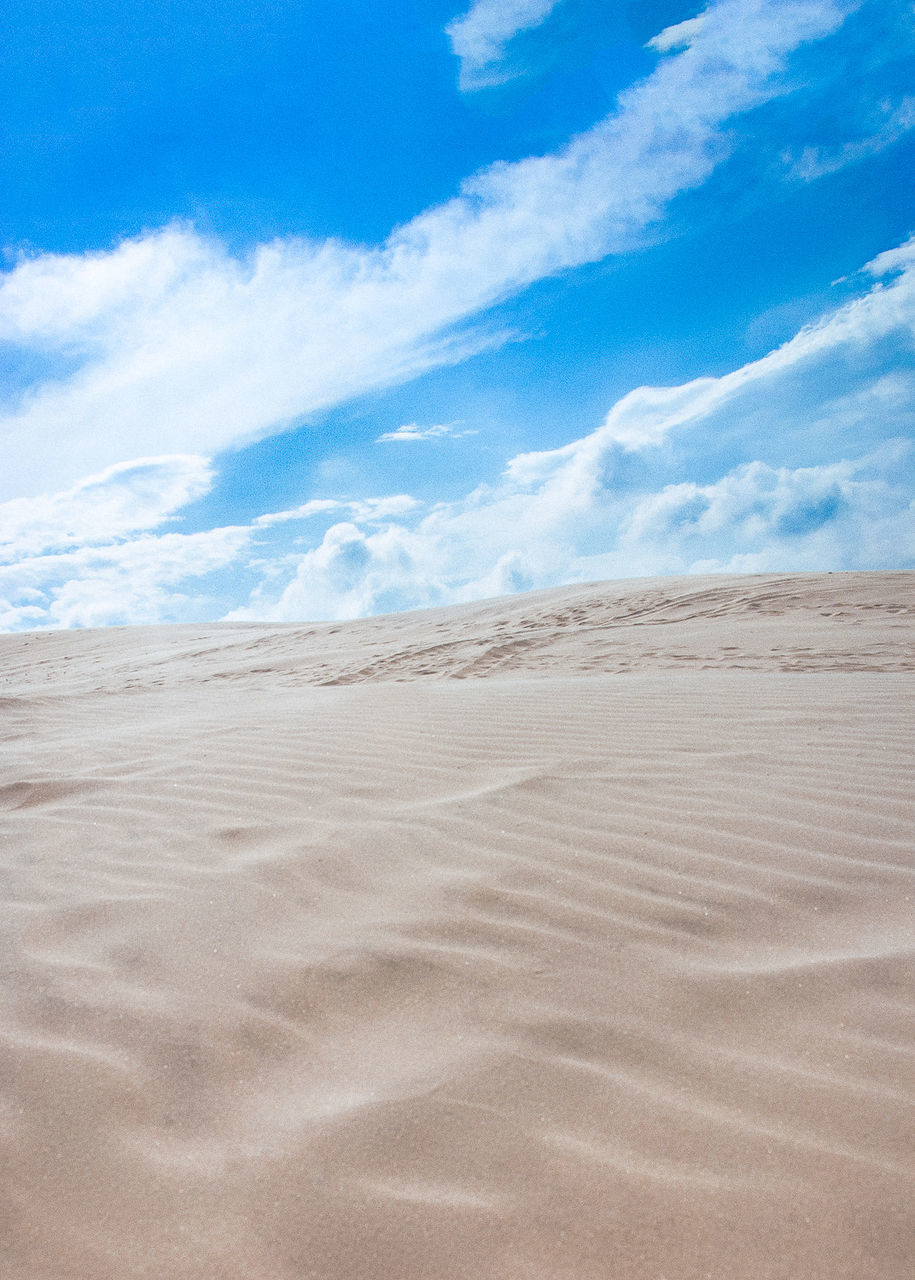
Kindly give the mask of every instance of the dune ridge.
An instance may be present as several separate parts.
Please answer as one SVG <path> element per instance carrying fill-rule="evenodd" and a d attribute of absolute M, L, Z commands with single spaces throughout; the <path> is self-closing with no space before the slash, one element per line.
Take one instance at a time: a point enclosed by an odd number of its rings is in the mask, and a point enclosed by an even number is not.
<path fill-rule="evenodd" d="M 589 584 L 496 601 L 351 623 L 150 627 L 0 637 L 0 991 L 0 1257 L 8 1280 L 248 1280 L 554 1280 L 798 1280 L 903 1280 L 915 1260 L 915 1046 L 913 573 L 705 578 Z"/>

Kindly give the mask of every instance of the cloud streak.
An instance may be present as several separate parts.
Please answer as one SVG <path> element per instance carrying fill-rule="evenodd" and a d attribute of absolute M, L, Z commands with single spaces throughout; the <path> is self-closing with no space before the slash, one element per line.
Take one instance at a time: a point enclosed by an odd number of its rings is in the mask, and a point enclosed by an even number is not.
<path fill-rule="evenodd" d="M 882 105 L 883 118 L 878 128 L 866 136 L 857 138 L 833 149 L 811 146 L 804 147 L 798 155 L 786 154 L 784 158 L 789 177 L 805 182 L 813 181 L 878 154 L 896 143 L 915 126 L 915 95 L 905 95 L 895 107 L 886 101 Z"/>
<path fill-rule="evenodd" d="M 476 433 L 475 429 L 461 431 L 457 430 L 459 423 L 435 424 L 423 427 L 416 423 L 409 423 L 401 426 L 393 431 L 384 433 L 376 439 L 376 443 L 399 443 L 406 442 L 410 443 L 447 438 L 455 439 Z"/>
<path fill-rule="evenodd" d="M 662 58 L 653 73 L 621 95 L 614 112 L 554 154 L 489 167 L 466 181 L 457 197 L 413 219 L 376 248 L 290 238 L 262 245 L 241 259 L 186 226 L 169 226 L 99 254 L 42 256 L 22 261 L 0 284 L 0 340 L 32 350 L 59 353 L 80 364 L 75 374 L 32 386 L 0 422 L 8 495 L 72 485 L 79 477 L 142 454 L 214 453 L 278 430 L 367 390 L 392 385 L 501 341 L 506 335 L 466 323 L 538 279 L 645 244 L 676 194 L 701 185 L 731 149 L 726 123 L 786 90 L 783 73 L 792 50 L 835 31 L 855 3 L 838 0 L 795 0 L 775 6 L 760 0 L 720 0 L 683 52 Z"/>

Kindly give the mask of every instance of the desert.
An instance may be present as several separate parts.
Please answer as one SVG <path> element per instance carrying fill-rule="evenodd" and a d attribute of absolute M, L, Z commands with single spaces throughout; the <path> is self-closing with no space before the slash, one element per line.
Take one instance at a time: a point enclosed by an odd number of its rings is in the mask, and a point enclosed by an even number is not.
<path fill-rule="evenodd" d="M 207 624 L 32 632 L 0 636 L 0 980 L 0 1273 L 10 1280 L 904 1280 L 915 1264 L 915 1156 L 914 573 L 891 571 L 690 577 L 576 585 L 434 610 L 347 622 Z"/>

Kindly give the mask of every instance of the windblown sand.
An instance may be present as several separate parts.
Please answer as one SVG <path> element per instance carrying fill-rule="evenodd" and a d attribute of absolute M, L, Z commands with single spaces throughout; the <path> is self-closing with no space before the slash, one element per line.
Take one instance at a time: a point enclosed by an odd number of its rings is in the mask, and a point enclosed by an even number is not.
<path fill-rule="evenodd" d="M 0 1274 L 4 1280 L 702 1280 L 908 1280 L 915 1272 L 915 1052 L 912 573 L 685 578 L 588 585 L 445 610 L 344 624 L 177 626 L 0 637 L 0 985 Z"/>

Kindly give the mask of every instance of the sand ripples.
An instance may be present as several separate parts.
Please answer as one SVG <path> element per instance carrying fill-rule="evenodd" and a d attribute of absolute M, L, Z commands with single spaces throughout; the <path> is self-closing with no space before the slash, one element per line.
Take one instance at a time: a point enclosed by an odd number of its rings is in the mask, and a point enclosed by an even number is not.
<path fill-rule="evenodd" d="M 344 631 L 339 686 L 293 685 L 288 633 L 263 636 L 257 670 L 245 680 L 232 636 L 207 646 L 176 631 L 173 670 L 160 632 L 125 679 L 124 634 L 74 638 L 78 670 L 44 676 L 67 697 L 15 685 L 4 707 L 6 766 L 0 789 L 0 980 L 0 1149 L 8 1200 L 3 1243 L 9 1280 L 366 1278 L 743 1277 L 878 1280 L 907 1276 L 912 1233 L 915 969 L 909 677 L 893 673 L 746 671 L 722 669 L 583 674 L 597 647 L 611 641 L 591 588 L 535 609 L 536 643 L 511 640 L 514 604 L 482 606 L 446 625 L 486 628 L 494 639 L 470 664 L 442 642 L 437 615 L 365 625 L 359 644 L 395 650 L 469 679 L 395 682 Z M 678 626 L 719 627 L 824 604 L 773 585 L 678 597 Z M 626 606 L 632 627 L 669 626 L 672 603 L 637 591 Z M 842 612 L 857 620 L 875 597 L 845 581 Z M 555 674 L 581 628 L 578 675 Z M 322 665 L 299 636 L 299 669 Z M 895 624 L 898 592 L 879 615 Z M 528 661 L 516 679 L 503 666 Z"/>

